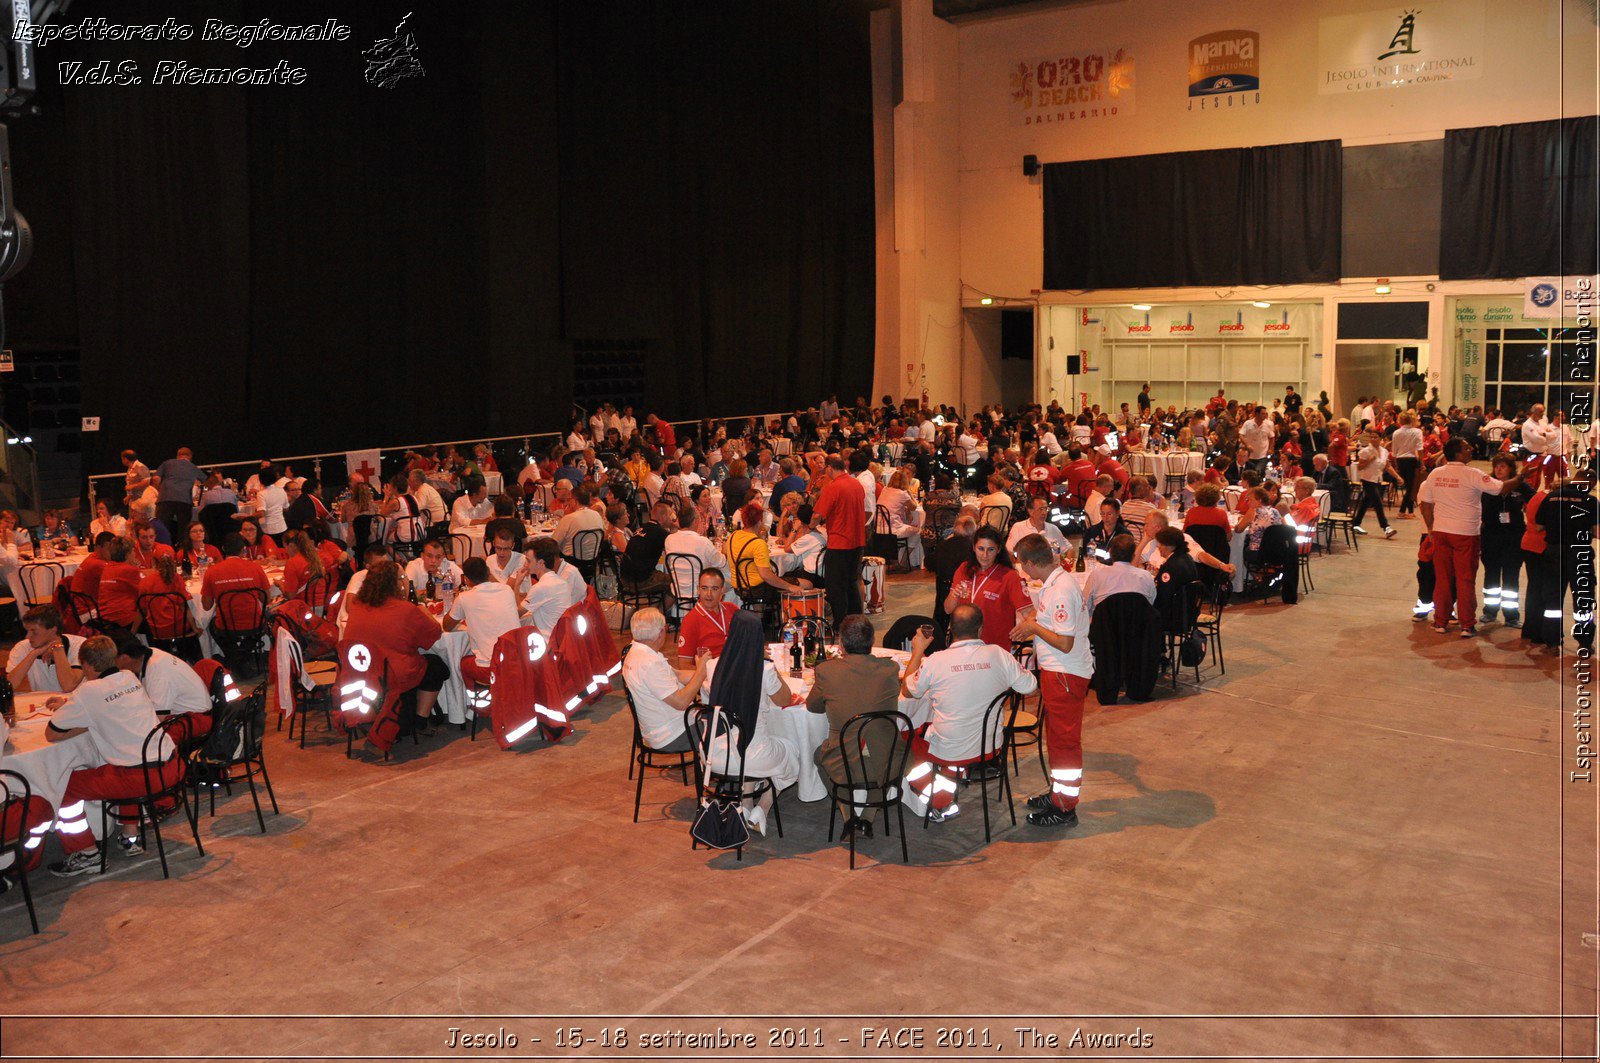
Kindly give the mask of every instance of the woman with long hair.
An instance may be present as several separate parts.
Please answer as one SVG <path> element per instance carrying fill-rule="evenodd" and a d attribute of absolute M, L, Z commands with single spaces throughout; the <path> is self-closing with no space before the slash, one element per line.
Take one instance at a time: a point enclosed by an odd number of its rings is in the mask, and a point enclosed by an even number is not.
<path fill-rule="evenodd" d="M 438 692 L 449 677 L 449 669 L 441 657 L 423 652 L 432 647 L 443 633 L 440 625 L 421 607 L 409 603 L 403 594 L 401 567 L 393 560 L 383 559 L 368 565 L 361 587 L 346 604 L 345 641 L 361 643 L 382 654 L 388 667 L 388 684 L 391 692 L 417 691 L 415 718 L 401 720 L 401 733 L 433 734 L 427 723 L 432 714 Z"/>
<path fill-rule="evenodd" d="M 206 540 L 206 528 L 200 521 L 194 521 L 188 526 L 185 539 L 177 553 L 178 560 L 193 570 L 222 560 L 222 554 L 216 547 L 208 544 Z"/>
<path fill-rule="evenodd" d="M 992 526 L 984 525 L 978 528 L 972 543 L 973 558 L 957 568 L 950 590 L 943 603 L 944 614 L 952 613 L 960 604 L 975 604 L 984 615 L 983 642 L 1010 649 L 1010 633 L 1017 623 L 1017 611 L 1030 605 L 1031 599 L 1005 547 L 1004 535 Z"/>
<path fill-rule="evenodd" d="M 767 656 L 762 622 L 756 614 L 742 609 L 732 615 L 722 653 L 715 659 L 707 684 L 708 709 L 703 711 L 708 722 L 713 709 L 719 709 L 730 726 L 708 741 L 703 760 L 707 773 L 714 775 L 738 775 L 742 764 L 746 794 L 753 788 L 751 780 L 768 779 L 772 785 L 756 800 L 746 799 L 743 814 L 751 826 L 765 834 L 766 812 L 772 805 L 776 793 L 795 783 L 799 778 L 800 754 L 790 742 L 771 733 L 764 718 L 793 696 Z"/>
<path fill-rule="evenodd" d="M 281 553 L 276 544 L 263 532 L 259 520 L 253 517 L 248 517 L 241 520 L 239 533 L 245 542 L 245 548 L 241 555 L 247 559 L 258 562 L 276 559 Z"/>
<path fill-rule="evenodd" d="M 321 602 L 310 603 L 309 599 L 325 576 L 325 571 L 322 558 L 311 538 L 305 532 L 296 530 L 286 533 L 284 541 L 284 550 L 286 557 L 283 574 L 279 584 L 285 599 L 306 598 L 309 604 L 326 604 Z"/>

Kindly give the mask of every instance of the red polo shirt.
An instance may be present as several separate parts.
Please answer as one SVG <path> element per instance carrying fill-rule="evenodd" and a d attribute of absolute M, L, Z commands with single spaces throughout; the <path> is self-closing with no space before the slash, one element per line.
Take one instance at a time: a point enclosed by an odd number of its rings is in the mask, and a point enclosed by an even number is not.
<path fill-rule="evenodd" d="M 827 549 L 842 550 L 865 547 L 865 493 L 862 484 L 852 475 L 842 472 L 825 485 L 814 508 L 814 519 L 825 523 L 827 531 Z"/>
<path fill-rule="evenodd" d="M 138 589 L 142 579 L 142 571 L 136 566 L 127 562 L 108 562 L 102 569 L 98 586 L 97 601 L 101 618 L 123 626 L 132 626 L 138 617 L 137 608 Z"/>
<path fill-rule="evenodd" d="M 678 650 L 680 656 L 692 659 L 700 648 L 706 648 L 714 658 L 720 655 L 726 641 L 729 624 L 738 607 L 729 602 L 721 602 L 718 610 L 707 612 L 699 602 L 682 620 L 679 633 Z"/>

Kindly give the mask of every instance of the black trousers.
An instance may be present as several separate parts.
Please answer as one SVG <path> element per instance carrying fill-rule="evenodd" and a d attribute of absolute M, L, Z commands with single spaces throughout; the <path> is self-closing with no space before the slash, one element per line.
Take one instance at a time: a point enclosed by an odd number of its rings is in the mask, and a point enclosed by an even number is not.
<path fill-rule="evenodd" d="M 1515 623 L 1521 618 L 1520 581 L 1523 559 L 1519 539 L 1508 538 L 1504 543 L 1488 533 L 1481 537 L 1480 559 L 1484 572 L 1483 580 L 1484 598 L 1483 618 L 1490 621 L 1502 612 L 1506 623 Z"/>
<path fill-rule="evenodd" d="M 1375 511 L 1380 528 L 1387 530 L 1389 526 L 1382 504 L 1383 482 L 1373 482 L 1360 480 L 1361 495 L 1352 518 L 1353 526 L 1360 526 L 1369 507 Z"/>
<path fill-rule="evenodd" d="M 1594 647 L 1595 576 L 1590 548 L 1586 546 L 1566 553 L 1561 547 L 1551 546 L 1543 556 L 1524 553 L 1528 571 L 1528 593 L 1522 628 L 1524 638 L 1543 645 L 1560 646 L 1564 643 L 1563 604 L 1568 591 L 1572 593 L 1573 636 L 1580 647 Z"/>
<path fill-rule="evenodd" d="M 848 549 L 826 549 L 825 554 L 825 596 L 832 613 L 832 622 L 835 627 L 847 616 L 863 613 L 863 604 L 861 590 L 861 569 L 863 547 Z"/>
<path fill-rule="evenodd" d="M 1415 512 L 1416 495 L 1418 488 L 1418 476 L 1420 469 L 1420 459 L 1412 457 L 1395 458 L 1395 463 L 1401 477 L 1404 493 L 1398 512 L 1403 513 Z"/>
<path fill-rule="evenodd" d="M 165 524 L 174 542 L 181 542 L 188 526 L 192 519 L 193 507 L 189 504 L 181 502 L 157 502 L 155 516 Z"/>

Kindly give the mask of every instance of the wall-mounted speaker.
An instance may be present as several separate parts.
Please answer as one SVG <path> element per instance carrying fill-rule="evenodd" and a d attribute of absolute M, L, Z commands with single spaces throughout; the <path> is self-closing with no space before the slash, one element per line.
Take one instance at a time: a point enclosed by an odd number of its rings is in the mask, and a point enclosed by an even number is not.
<path fill-rule="evenodd" d="M 1027 177 L 1033 177 L 1038 173 L 1039 169 L 1038 156 L 1031 154 L 1023 156 L 1023 174 Z"/>
<path fill-rule="evenodd" d="M 1066 370 L 1067 374 L 1075 376 L 1082 373 L 1081 355 L 1077 354 L 1070 354 L 1066 356 Z"/>

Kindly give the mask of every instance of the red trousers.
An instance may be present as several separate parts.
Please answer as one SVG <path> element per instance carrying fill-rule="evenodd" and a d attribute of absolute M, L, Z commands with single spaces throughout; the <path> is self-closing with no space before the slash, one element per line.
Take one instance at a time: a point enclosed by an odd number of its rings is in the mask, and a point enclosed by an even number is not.
<path fill-rule="evenodd" d="M 1476 599 L 1475 590 L 1480 551 L 1480 537 L 1433 531 L 1430 535 L 1435 575 L 1433 625 L 1442 627 L 1448 623 L 1453 605 L 1460 625 L 1465 630 L 1476 626 Z"/>
<path fill-rule="evenodd" d="M 909 790 L 928 799 L 934 810 L 942 811 L 954 803 L 958 780 L 965 779 L 967 767 L 977 762 L 981 756 L 959 760 L 946 760 L 933 755 L 926 737 L 927 724 L 923 724 L 911 735 L 910 763 L 914 764 L 906 779 Z"/>
<path fill-rule="evenodd" d="M 146 793 L 147 777 L 145 767 L 100 766 L 75 770 L 69 778 L 60 811 L 60 830 L 64 850 L 69 854 L 94 847 L 95 842 L 84 813 L 83 801 L 136 797 Z M 182 780 L 185 774 L 185 762 L 174 755 L 158 769 L 151 769 L 148 775 L 150 786 L 164 788 Z M 118 821 L 125 825 L 138 824 L 138 804 L 130 803 L 118 806 Z"/>
<path fill-rule="evenodd" d="M 490 684 L 491 667 L 487 665 L 480 665 L 473 654 L 468 654 L 460 660 L 460 673 L 467 684 L 477 684 L 487 688 Z"/>
<path fill-rule="evenodd" d="M 1082 726 L 1085 700 L 1089 686 L 1090 678 L 1061 672 L 1042 670 L 1038 673 L 1041 696 L 1040 700 L 1050 777 L 1052 802 L 1061 810 L 1072 810 L 1079 801 L 1083 771 Z"/>
<path fill-rule="evenodd" d="M 7 843 L 14 842 L 21 833 L 26 835 L 23 865 L 30 871 L 38 867 L 42 859 L 42 845 L 43 835 L 49 832 L 55 818 L 54 811 L 48 802 L 38 796 L 30 796 L 26 809 L 19 801 L 10 804 L 0 822 L 0 842 Z"/>

